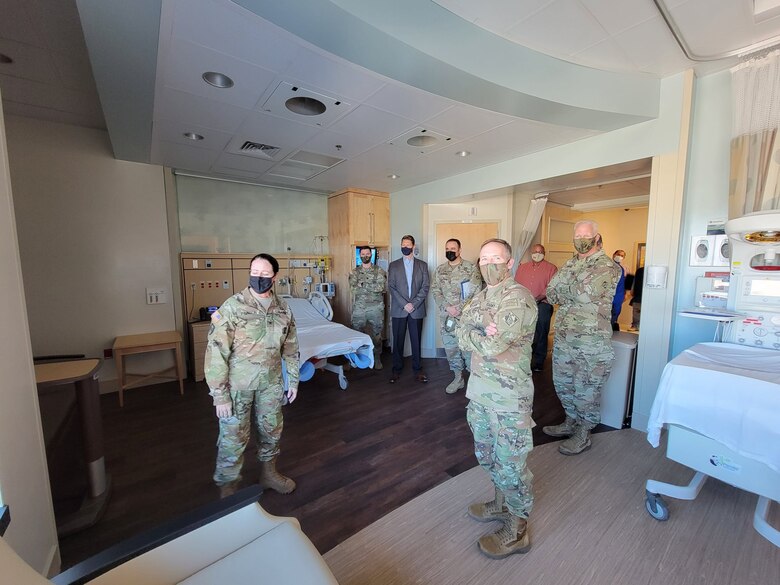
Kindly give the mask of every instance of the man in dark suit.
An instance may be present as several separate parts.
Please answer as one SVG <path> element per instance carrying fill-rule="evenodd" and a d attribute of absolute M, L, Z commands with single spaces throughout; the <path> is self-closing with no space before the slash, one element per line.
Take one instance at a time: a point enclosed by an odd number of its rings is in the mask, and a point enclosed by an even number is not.
<path fill-rule="evenodd" d="M 393 371 L 389 382 L 394 383 L 399 380 L 404 363 L 404 346 L 408 326 L 412 355 L 412 363 L 417 382 L 427 383 L 428 379 L 421 367 L 421 343 L 423 319 L 426 314 L 425 302 L 429 289 L 429 276 L 427 263 L 417 259 L 413 255 L 415 240 L 412 235 L 404 235 L 401 240 L 402 257 L 390 263 L 387 274 L 391 303 L 390 315 L 392 320 L 393 344 Z"/>

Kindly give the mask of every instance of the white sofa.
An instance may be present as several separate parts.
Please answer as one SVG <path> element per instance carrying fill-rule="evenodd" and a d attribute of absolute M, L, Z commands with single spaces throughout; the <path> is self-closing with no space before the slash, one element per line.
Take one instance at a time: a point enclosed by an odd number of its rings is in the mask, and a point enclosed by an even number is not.
<path fill-rule="evenodd" d="M 335 578 L 314 546 L 302 532 L 297 519 L 271 516 L 255 502 L 240 507 L 215 519 L 198 522 L 199 526 L 139 554 L 137 549 L 125 551 L 132 559 L 124 560 L 105 555 L 99 555 L 64 572 L 48 581 L 23 562 L 4 540 L 0 537 L 0 572 L 3 582 L 16 585 L 69 585 L 84 583 L 92 585 L 212 585 L 216 584 L 247 585 L 273 584 L 278 585 L 337 585 Z M 108 570 L 100 564 L 103 559 L 108 563 Z"/>

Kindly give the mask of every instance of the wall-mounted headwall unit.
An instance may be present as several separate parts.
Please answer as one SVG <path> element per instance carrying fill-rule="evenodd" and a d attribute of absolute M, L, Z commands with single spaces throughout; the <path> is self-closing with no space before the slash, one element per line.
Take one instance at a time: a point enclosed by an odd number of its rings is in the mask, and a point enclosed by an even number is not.
<path fill-rule="evenodd" d="M 221 254 L 181 253 L 181 270 L 184 316 L 185 322 L 192 322 L 200 320 L 200 309 L 220 305 L 228 298 L 248 286 L 250 261 L 255 254 Z M 274 290 L 278 294 L 291 294 L 297 297 L 306 297 L 313 289 L 315 283 L 329 280 L 332 258 L 328 255 L 272 254 L 279 262 L 280 268 Z"/>

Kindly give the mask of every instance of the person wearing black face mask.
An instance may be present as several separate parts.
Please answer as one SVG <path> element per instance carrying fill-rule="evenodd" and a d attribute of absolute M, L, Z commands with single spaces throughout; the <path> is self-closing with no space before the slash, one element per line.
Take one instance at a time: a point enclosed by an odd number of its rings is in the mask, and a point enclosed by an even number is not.
<path fill-rule="evenodd" d="M 445 256 L 448 260 L 436 267 L 431 288 L 431 292 L 438 308 L 442 341 L 450 369 L 454 373 L 454 378 L 445 389 L 446 394 L 452 394 L 465 387 L 464 370 L 469 368 L 469 353 L 461 351 L 458 345 L 456 330 L 463 306 L 472 296 L 482 288 L 482 279 L 479 269 L 471 262 L 461 257 L 461 243 L 458 239 L 452 238 L 445 243 Z"/>
<path fill-rule="evenodd" d="M 295 321 L 287 304 L 272 291 L 279 268 L 277 260 L 268 254 L 259 254 L 250 261 L 249 287 L 231 297 L 212 315 L 205 360 L 205 375 L 219 421 L 218 448 L 214 479 L 224 497 L 234 492 L 239 485 L 244 452 L 250 437 L 251 420 L 255 420 L 258 438 L 257 456 L 260 463 L 260 486 L 282 493 L 289 493 L 295 489 L 295 482 L 276 471 L 276 465 L 283 422 L 281 409 L 285 396 L 290 403 L 296 399 L 299 379 L 299 349 Z M 282 367 L 287 370 L 288 388 L 285 395 Z"/>
<path fill-rule="evenodd" d="M 553 380 L 556 391 L 566 414 L 564 422 L 558 425 L 543 427 L 543 432 L 550 436 L 568 438 L 560 443 L 558 450 L 565 455 L 577 455 L 591 447 L 591 431 L 600 421 L 600 405 L 601 391 L 609 375 L 615 357 L 611 342 L 612 334 L 611 319 L 612 305 L 621 268 L 598 246 L 601 239 L 596 222 L 585 220 L 575 223 L 573 243 L 577 254 L 563 265 L 550 282 L 547 289 L 547 299 L 559 306 L 555 319 L 555 332 L 553 352 Z"/>
<path fill-rule="evenodd" d="M 388 289 L 392 300 L 390 314 L 392 320 L 393 342 L 393 371 L 389 380 L 391 384 L 398 381 L 404 365 L 403 355 L 407 329 L 408 327 L 412 356 L 412 363 L 416 381 L 427 384 L 428 378 L 422 370 L 421 357 L 421 341 L 423 320 L 426 314 L 425 300 L 429 290 L 429 276 L 427 263 L 415 258 L 413 252 L 415 241 L 412 235 L 404 235 L 401 240 L 401 250 L 403 257 L 390 263 L 388 270 Z"/>
<path fill-rule="evenodd" d="M 368 246 L 360 246 L 359 251 L 360 262 L 351 273 L 349 277 L 349 284 L 352 297 L 352 309 L 351 324 L 352 328 L 367 334 L 372 338 L 374 349 L 374 369 L 382 369 L 381 355 L 382 349 L 382 335 L 384 331 L 385 317 L 385 307 L 384 294 L 386 289 L 387 277 L 385 271 L 371 262 L 373 250 Z"/>

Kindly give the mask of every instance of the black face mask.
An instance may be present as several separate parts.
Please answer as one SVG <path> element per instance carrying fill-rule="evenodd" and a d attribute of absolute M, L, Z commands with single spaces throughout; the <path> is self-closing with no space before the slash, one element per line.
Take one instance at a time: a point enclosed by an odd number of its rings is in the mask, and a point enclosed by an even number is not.
<path fill-rule="evenodd" d="M 364 257 L 366 256 L 361 256 L 360 258 L 362 263 L 364 264 L 368 264 L 371 262 L 371 258 L 370 256 Z"/>
<path fill-rule="evenodd" d="M 413 248 L 407 247 L 403 247 L 402 246 L 401 251 L 404 256 L 408 256 L 413 253 Z"/>
<path fill-rule="evenodd" d="M 249 285 L 257 294 L 262 294 L 270 290 L 273 284 L 273 277 L 250 276 L 249 281 Z"/>
<path fill-rule="evenodd" d="M 446 251 L 445 254 L 446 259 L 451 262 L 455 260 L 457 256 L 456 257 L 456 252 L 452 251 Z"/>

